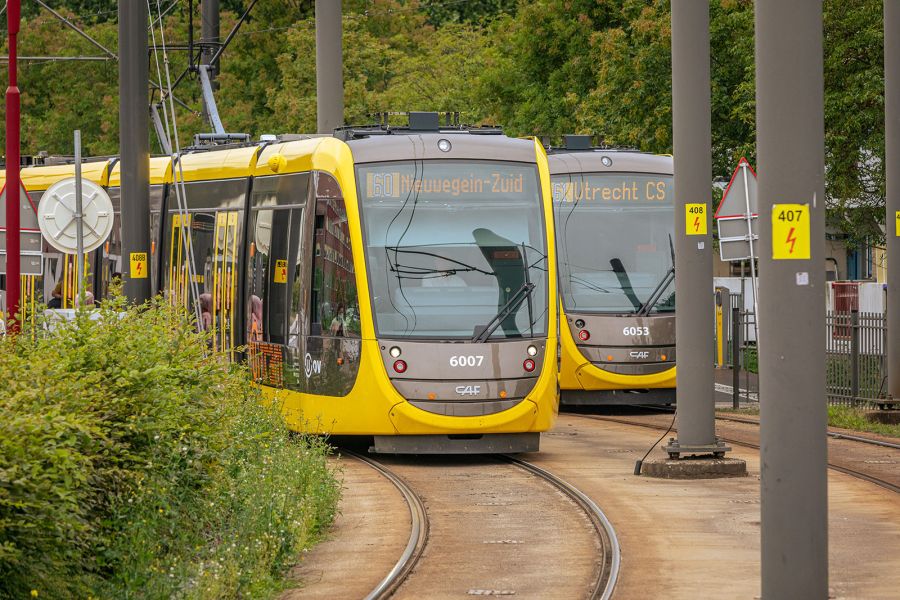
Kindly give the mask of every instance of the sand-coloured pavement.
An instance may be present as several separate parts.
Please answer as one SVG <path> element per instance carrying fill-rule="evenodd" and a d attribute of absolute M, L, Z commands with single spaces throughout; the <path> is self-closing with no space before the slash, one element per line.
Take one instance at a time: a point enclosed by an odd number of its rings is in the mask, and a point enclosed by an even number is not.
<path fill-rule="evenodd" d="M 759 453 L 738 446 L 728 455 L 747 460 L 748 478 L 690 481 L 663 480 L 632 476 L 634 463 L 659 436 L 661 432 L 571 415 L 561 415 L 556 429 L 542 438 L 542 452 L 524 457 L 578 486 L 601 506 L 616 529 L 622 548 L 622 568 L 615 598 L 756 598 L 760 596 L 759 569 Z M 895 598 L 900 585 L 900 496 L 853 477 L 829 471 L 830 587 L 835 598 Z"/>
<path fill-rule="evenodd" d="M 363 599 L 388 574 L 402 554 L 410 535 L 410 513 L 403 496 L 390 481 L 369 466 L 354 458 L 330 459 L 331 465 L 341 471 L 343 489 L 337 517 L 325 540 L 301 558 L 301 562 L 291 573 L 301 586 L 282 594 L 282 600 L 313 599 Z"/>

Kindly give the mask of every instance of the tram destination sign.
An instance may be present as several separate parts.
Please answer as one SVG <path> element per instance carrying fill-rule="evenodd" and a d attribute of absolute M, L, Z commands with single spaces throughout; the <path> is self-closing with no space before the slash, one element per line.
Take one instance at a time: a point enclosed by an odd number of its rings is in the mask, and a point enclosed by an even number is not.
<path fill-rule="evenodd" d="M 520 170 L 509 172 L 497 170 L 493 171 L 482 171 L 443 173 L 439 172 L 415 173 L 411 171 L 402 171 L 368 172 L 365 176 L 365 195 L 369 198 L 403 198 L 412 193 L 426 195 L 437 194 L 450 197 L 521 194 L 525 191 L 526 183 L 525 173 Z"/>
<path fill-rule="evenodd" d="M 670 204 L 673 200 L 673 183 L 672 176 L 603 174 L 554 175 L 551 182 L 552 195 L 554 203 L 571 203 L 575 202 L 613 204 L 645 203 L 650 204 Z"/>
<path fill-rule="evenodd" d="M 539 199 L 539 191 L 537 166 L 533 164 L 495 161 L 403 161 L 362 165 L 357 168 L 358 191 L 363 202 L 395 202 L 420 201 L 441 203 L 458 200 L 462 203 L 473 202 Z"/>

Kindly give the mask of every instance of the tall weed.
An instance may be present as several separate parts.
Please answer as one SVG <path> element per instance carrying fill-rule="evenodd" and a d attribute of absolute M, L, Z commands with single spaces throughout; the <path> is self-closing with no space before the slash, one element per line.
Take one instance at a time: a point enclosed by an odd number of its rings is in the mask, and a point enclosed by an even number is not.
<path fill-rule="evenodd" d="M 244 368 L 208 352 L 206 336 L 195 332 L 188 314 L 159 302 L 131 309 L 119 298 L 95 312 L 81 311 L 73 322 L 56 323 L 49 331 L 46 323 L 0 342 L 0 408 L 4 416 L 0 423 L 0 596 L 21 597 L 36 589 L 40 597 L 210 598 L 265 595 L 279 588 L 283 571 L 332 519 L 339 490 L 325 463 L 327 448 L 320 440 L 290 435 L 275 407 L 264 407 Z"/>

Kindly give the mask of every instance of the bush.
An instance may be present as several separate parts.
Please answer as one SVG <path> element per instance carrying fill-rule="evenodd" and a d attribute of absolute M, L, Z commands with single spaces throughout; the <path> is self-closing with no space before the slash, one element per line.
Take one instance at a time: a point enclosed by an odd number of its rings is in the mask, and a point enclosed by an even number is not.
<path fill-rule="evenodd" d="M 0 341 L 0 412 L 0 597 L 24 597 L 36 589 L 40 597 L 182 597 L 263 596 L 280 588 L 283 572 L 332 520 L 339 490 L 325 463 L 327 447 L 318 439 L 290 435 L 276 407 L 264 407 L 244 368 L 208 353 L 206 335 L 195 333 L 187 314 L 158 302 L 143 308 L 126 308 L 121 300 L 112 301 L 92 320 L 86 311 L 49 331 L 41 325 Z"/>

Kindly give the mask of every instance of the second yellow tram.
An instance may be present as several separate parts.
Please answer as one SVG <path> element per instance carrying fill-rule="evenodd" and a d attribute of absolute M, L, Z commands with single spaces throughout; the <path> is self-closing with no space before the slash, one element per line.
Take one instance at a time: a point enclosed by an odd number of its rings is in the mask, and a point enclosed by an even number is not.
<path fill-rule="evenodd" d="M 564 405 L 643 404 L 674 404 L 676 375 L 675 336 L 675 298 L 673 158 L 633 151 L 591 147 L 590 136 L 566 136 L 566 145 L 550 149 L 549 159 L 551 175 L 560 289 L 561 401 Z"/>

